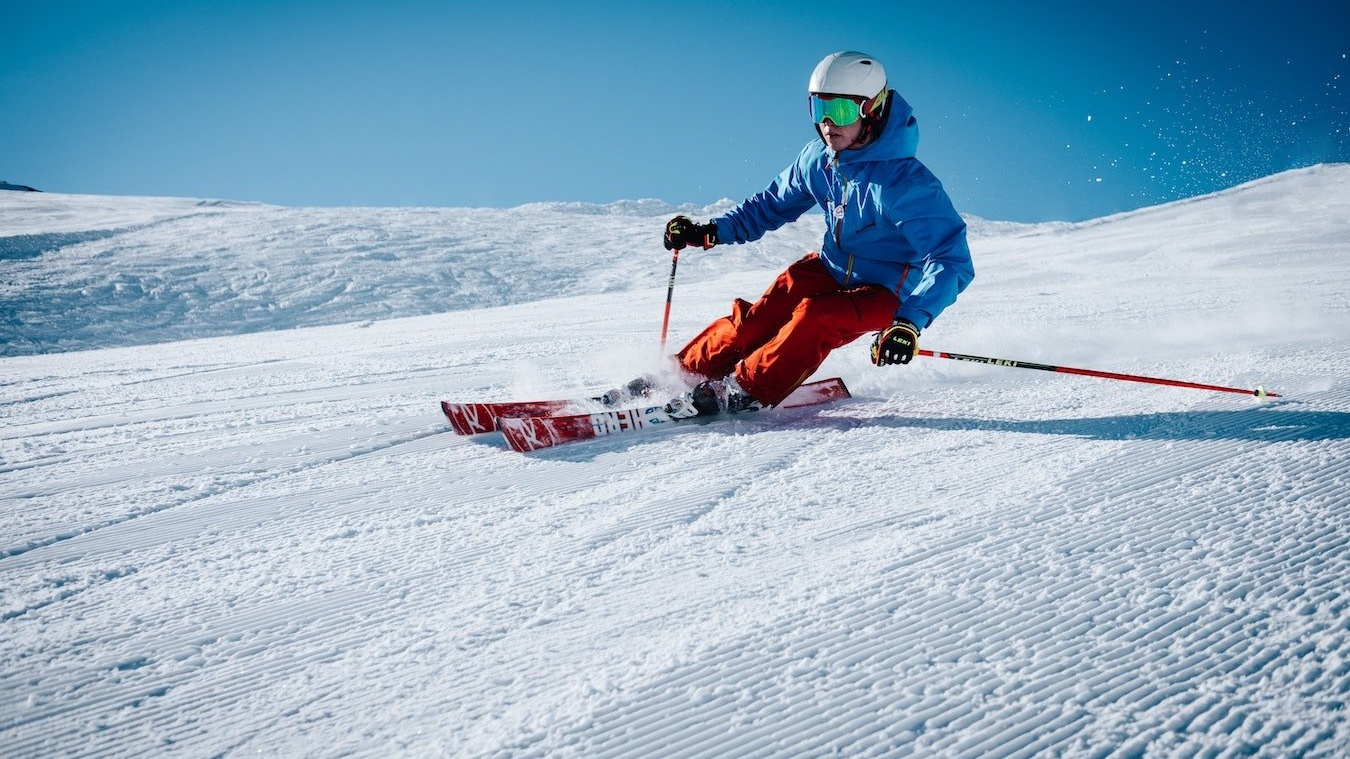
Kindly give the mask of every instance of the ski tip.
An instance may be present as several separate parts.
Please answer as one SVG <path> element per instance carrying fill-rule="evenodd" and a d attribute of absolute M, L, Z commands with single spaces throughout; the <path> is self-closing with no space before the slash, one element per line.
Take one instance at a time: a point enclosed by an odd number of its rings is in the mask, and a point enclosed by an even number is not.
<path fill-rule="evenodd" d="M 497 427 L 495 418 L 490 407 L 485 404 L 465 403 L 454 403 L 447 401 L 440 401 L 441 409 L 455 433 L 465 436 L 470 436 L 495 431 Z"/>
<path fill-rule="evenodd" d="M 499 430 L 502 434 L 509 448 L 517 453 L 528 453 L 551 446 L 553 442 L 547 435 L 539 436 L 539 427 L 547 428 L 547 422 L 526 417 L 517 417 L 513 418 L 498 418 L 496 422 Z"/>
<path fill-rule="evenodd" d="M 590 438 L 595 436 L 591 415 L 579 415 L 547 417 L 498 417 L 495 421 L 510 448 L 518 453 L 528 453 L 542 449 Z"/>
<path fill-rule="evenodd" d="M 499 430 L 503 435 L 509 447 L 516 452 L 525 453 L 535 450 L 537 446 L 532 446 L 530 442 L 532 436 L 528 435 L 526 427 L 529 423 L 529 419 L 519 418 L 500 418 L 495 421 Z"/>
<path fill-rule="evenodd" d="M 459 412 L 459 404 L 454 404 L 448 401 L 440 401 L 440 407 L 455 433 L 461 435 L 469 435 L 474 432 L 466 425 Z"/>

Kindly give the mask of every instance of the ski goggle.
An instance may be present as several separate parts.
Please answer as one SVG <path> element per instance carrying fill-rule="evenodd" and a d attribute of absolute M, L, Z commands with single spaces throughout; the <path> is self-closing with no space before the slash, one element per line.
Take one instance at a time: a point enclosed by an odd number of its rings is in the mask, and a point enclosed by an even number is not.
<path fill-rule="evenodd" d="M 863 116 L 863 107 L 869 101 L 847 96 L 839 96 L 810 94 L 809 100 L 814 123 L 818 124 L 823 123 L 827 119 L 836 126 L 848 126 L 858 121 Z"/>

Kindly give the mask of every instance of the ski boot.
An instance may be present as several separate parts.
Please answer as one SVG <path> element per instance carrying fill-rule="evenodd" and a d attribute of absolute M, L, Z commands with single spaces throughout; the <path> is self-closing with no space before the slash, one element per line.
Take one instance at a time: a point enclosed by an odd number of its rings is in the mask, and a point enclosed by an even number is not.
<path fill-rule="evenodd" d="M 637 399 L 648 397 L 657 385 L 657 377 L 650 375 L 644 375 L 629 382 L 621 388 L 615 388 L 607 391 L 598 398 L 603 405 L 610 407 L 618 406 Z"/>
<path fill-rule="evenodd" d="M 731 375 L 719 380 L 708 380 L 700 383 L 682 396 L 673 399 L 664 407 L 667 413 L 677 419 L 685 419 L 700 416 L 714 416 L 722 414 L 734 414 L 760 410 L 764 406 L 741 387 Z"/>

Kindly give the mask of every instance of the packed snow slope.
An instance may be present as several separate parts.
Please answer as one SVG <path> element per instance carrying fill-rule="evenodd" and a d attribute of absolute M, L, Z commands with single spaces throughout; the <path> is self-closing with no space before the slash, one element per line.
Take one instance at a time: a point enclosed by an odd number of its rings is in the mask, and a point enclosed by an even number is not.
<path fill-rule="evenodd" d="M 436 402 L 586 394 L 663 367 L 657 343 L 670 259 L 657 240 L 670 207 L 654 202 L 468 209 L 295 209 L 190 200 L 0 194 L 0 289 L 6 357 L 0 368 L 0 756 L 953 757 L 1345 756 L 1349 754 L 1350 550 L 1350 166 L 1332 164 L 1275 176 L 1221 193 L 1080 224 L 972 224 L 977 280 L 923 338 L 924 347 L 1277 391 L 1273 400 L 925 359 L 906 367 L 872 368 L 862 342 L 835 353 L 818 376 L 843 376 L 856 397 L 828 407 L 771 412 L 519 456 L 494 435 L 468 439 L 451 434 Z M 812 246 L 822 229 L 810 220 L 750 245 L 682 255 L 672 315 L 672 348 Z"/>

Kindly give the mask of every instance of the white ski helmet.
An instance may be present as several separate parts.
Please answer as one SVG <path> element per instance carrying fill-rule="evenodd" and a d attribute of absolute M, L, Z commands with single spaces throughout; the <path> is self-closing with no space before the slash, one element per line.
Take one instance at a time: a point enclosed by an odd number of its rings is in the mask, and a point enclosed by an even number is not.
<path fill-rule="evenodd" d="M 844 95 L 873 100 L 887 91 L 887 78 L 883 65 L 871 56 L 858 52 L 847 51 L 833 53 L 825 57 L 815 68 L 810 78 L 809 94 Z"/>

